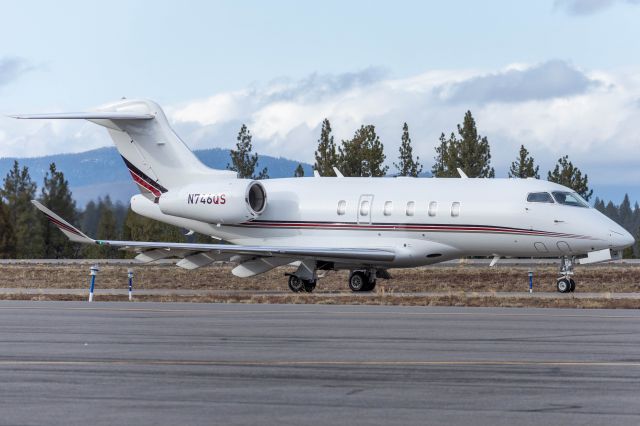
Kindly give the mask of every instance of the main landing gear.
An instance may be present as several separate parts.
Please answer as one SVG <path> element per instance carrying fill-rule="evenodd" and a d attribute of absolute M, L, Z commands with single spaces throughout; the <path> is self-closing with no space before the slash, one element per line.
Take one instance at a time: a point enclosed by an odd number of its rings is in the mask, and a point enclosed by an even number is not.
<path fill-rule="evenodd" d="M 574 273 L 574 265 L 575 259 L 572 257 L 567 257 L 563 256 L 561 259 L 560 270 L 560 276 L 557 280 L 557 291 L 561 293 L 565 293 L 574 292 L 576 287 L 576 281 L 571 277 Z"/>
<path fill-rule="evenodd" d="M 354 292 L 366 292 L 374 290 L 376 283 L 376 271 L 356 270 L 352 271 L 349 277 L 349 288 Z"/>
<path fill-rule="evenodd" d="M 311 293 L 316 287 L 317 280 L 311 280 L 300 278 L 292 274 L 293 275 L 289 275 L 288 285 L 290 290 L 294 292 L 302 292 Z"/>
<path fill-rule="evenodd" d="M 318 278 L 317 270 L 327 271 L 330 270 L 336 270 L 334 263 L 309 261 L 306 260 L 301 262 L 297 270 L 293 273 L 287 273 L 289 289 L 293 292 L 297 293 L 301 292 L 306 293 L 310 293 L 315 290 Z M 387 270 L 383 268 L 377 269 L 372 268 L 368 269 L 362 269 L 352 270 L 349 276 L 348 284 L 350 289 L 354 292 L 368 292 L 374 290 L 377 278 L 386 279 L 392 278 Z"/>

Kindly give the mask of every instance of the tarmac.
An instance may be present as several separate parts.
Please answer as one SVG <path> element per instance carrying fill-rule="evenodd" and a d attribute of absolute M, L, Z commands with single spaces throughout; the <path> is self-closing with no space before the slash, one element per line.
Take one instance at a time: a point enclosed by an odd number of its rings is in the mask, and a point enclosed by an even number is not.
<path fill-rule="evenodd" d="M 75 425 L 132 424 L 141 425 L 268 424 L 291 425 L 363 424 L 586 425 L 636 425 L 640 423 L 640 316 L 637 310 L 591 310 L 359 306 L 150 303 L 23 302 L 1 301 L 0 306 L 0 425 Z"/>

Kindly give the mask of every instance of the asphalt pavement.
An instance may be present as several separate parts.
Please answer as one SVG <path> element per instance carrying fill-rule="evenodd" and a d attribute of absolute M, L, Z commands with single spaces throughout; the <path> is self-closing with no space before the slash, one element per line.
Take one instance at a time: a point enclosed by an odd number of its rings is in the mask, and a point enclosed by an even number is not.
<path fill-rule="evenodd" d="M 24 302 L 1 301 L 0 306 L 0 425 L 95 424 L 175 425 L 244 424 L 355 424 L 592 425 L 640 425 L 640 312 L 633 310 L 587 310 L 298 305 Z"/>

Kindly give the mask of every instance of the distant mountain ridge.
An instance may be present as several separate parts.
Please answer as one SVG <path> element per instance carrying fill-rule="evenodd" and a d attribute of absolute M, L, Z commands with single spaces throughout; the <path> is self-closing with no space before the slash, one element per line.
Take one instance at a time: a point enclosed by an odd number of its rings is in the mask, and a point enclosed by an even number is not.
<path fill-rule="evenodd" d="M 84 152 L 71 154 L 59 154 L 41 157 L 25 158 L 0 158 L 0 177 L 4 178 L 12 166 L 14 161 L 18 159 L 19 165 L 28 167 L 32 180 L 41 186 L 45 175 L 49 168 L 50 163 L 54 162 L 59 170 L 63 172 L 79 208 L 84 208 L 87 202 L 108 195 L 115 201 L 120 201 L 126 204 L 132 195 L 138 193 L 137 187 L 133 182 L 128 171 L 115 147 L 105 147 Z M 280 157 L 260 155 L 257 170 L 267 167 L 270 177 L 276 178 L 285 177 L 292 177 L 298 164 L 302 164 L 306 176 L 312 175 L 312 165 Z M 194 154 L 207 166 L 218 169 L 225 169 L 230 160 L 229 150 L 218 148 L 195 150 Z"/>

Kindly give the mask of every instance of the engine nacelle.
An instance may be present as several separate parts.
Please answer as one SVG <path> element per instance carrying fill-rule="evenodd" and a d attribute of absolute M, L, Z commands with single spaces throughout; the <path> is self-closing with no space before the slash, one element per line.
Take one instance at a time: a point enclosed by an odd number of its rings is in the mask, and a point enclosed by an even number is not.
<path fill-rule="evenodd" d="M 158 202 L 160 210 L 165 214 L 217 224 L 236 224 L 255 219 L 266 209 L 266 192 L 262 184 L 256 181 L 244 179 L 231 179 L 216 181 L 209 184 L 193 184 L 179 190 L 166 192 L 160 197 Z"/>

